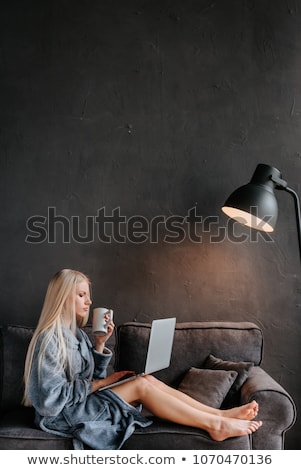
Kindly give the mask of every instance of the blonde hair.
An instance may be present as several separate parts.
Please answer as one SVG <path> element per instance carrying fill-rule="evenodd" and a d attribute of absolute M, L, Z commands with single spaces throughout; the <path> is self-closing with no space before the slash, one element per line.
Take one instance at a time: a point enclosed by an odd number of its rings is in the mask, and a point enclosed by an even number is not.
<path fill-rule="evenodd" d="M 81 320 L 76 318 L 75 304 L 76 292 L 76 287 L 78 283 L 85 281 L 90 285 L 88 277 L 81 272 L 70 269 L 63 269 L 55 274 L 49 283 L 39 321 L 28 348 L 25 364 L 24 377 L 25 389 L 23 402 L 25 406 L 30 406 L 30 402 L 28 398 L 28 386 L 32 365 L 34 353 L 37 342 L 43 333 L 41 344 L 38 353 L 38 367 L 40 367 L 46 349 L 50 341 L 55 338 L 57 342 L 58 357 L 57 358 L 57 369 L 59 370 L 63 367 L 64 370 L 71 372 L 72 368 L 72 362 L 71 351 L 67 350 L 62 328 L 65 323 L 70 325 L 70 329 L 74 334 L 76 330 L 76 326 L 84 326 L 88 318 Z"/>

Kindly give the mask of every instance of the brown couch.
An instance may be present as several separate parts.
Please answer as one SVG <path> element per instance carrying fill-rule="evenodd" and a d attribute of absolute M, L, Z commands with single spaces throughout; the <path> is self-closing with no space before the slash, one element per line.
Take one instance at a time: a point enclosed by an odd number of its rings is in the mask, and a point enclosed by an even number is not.
<path fill-rule="evenodd" d="M 204 401 L 224 408 L 248 402 L 255 398 L 261 407 L 258 418 L 264 422 L 263 426 L 253 435 L 233 438 L 220 442 L 213 441 L 206 432 L 189 427 L 182 426 L 154 418 L 152 426 L 142 429 L 138 428 L 125 444 L 124 449 L 191 449 L 212 450 L 283 449 L 285 445 L 285 434 L 294 424 L 296 417 L 296 410 L 293 400 L 283 387 L 267 374 L 260 366 L 262 360 L 263 344 L 263 333 L 255 324 L 246 322 L 195 322 L 191 323 L 178 323 L 176 327 L 172 357 L 170 367 L 154 375 L 174 387 L 178 387 Z M 32 409 L 22 407 L 21 402 L 23 387 L 22 378 L 25 355 L 33 330 L 32 328 L 19 326 L 2 326 L 0 330 L 0 413 L 0 449 L 24 449 L 31 450 L 72 449 L 72 440 L 49 434 L 35 428 Z M 115 352 L 112 368 L 137 370 L 143 365 L 150 331 L 150 324 L 126 323 L 118 327 L 115 336 L 110 339 L 108 346 Z M 85 329 L 90 335 L 90 328 Z"/>

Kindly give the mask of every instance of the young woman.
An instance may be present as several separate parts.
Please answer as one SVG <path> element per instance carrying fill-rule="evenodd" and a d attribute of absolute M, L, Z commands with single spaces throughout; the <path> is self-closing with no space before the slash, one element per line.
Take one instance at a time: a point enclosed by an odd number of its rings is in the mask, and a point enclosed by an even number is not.
<path fill-rule="evenodd" d="M 99 391 L 98 388 L 112 383 L 129 373 L 129 371 L 116 372 L 106 377 L 106 369 L 112 356 L 111 351 L 104 345 L 114 330 L 114 323 L 110 323 L 107 335 L 95 337 L 94 348 L 82 328 L 87 322 L 91 303 L 89 279 L 82 273 L 67 268 L 55 274 L 49 284 L 39 322 L 28 349 L 24 374 L 25 386 L 24 405 L 35 407 L 36 425 L 45 431 L 59 435 L 73 437 L 75 448 L 83 448 L 83 444 L 93 449 L 119 449 L 127 438 L 132 434 L 136 425 L 144 427 L 151 425 L 151 421 L 141 414 L 139 405 L 145 406 L 153 415 L 183 425 L 192 426 L 207 431 L 212 439 L 219 441 L 232 437 L 254 433 L 263 423 L 253 420 L 258 412 L 258 404 L 254 401 L 245 405 L 227 410 L 222 410 L 211 408 L 168 386 L 149 375 L 141 377 L 107 390 Z"/>

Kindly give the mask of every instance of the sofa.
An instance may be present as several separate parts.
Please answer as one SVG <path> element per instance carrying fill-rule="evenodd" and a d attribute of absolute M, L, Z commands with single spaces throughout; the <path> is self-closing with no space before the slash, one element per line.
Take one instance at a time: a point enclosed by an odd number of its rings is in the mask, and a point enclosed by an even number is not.
<path fill-rule="evenodd" d="M 221 442 L 216 442 L 204 431 L 189 427 L 179 425 L 152 417 L 154 423 L 146 428 L 137 428 L 134 433 L 126 442 L 123 448 L 130 450 L 158 449 L 209 450 L 238 450 L 285 449 L 285 434 L 293 425 L 296 418 L 296 409 L 292 398 L 287 391 L 260 367 L 263 354 L 263 334 L 258 326 L 249 322 L 189 322 L 176 324 L 171 362 L 169 367 L 155 374 L 159 379 L 212 406 L 226 408 L 246 403 L 254 399 L 259 403 L 259 419 L 263 421 L 263 425 L 258 431 L 251 435 L 226 439 Z M 34 409 L 23 407 L 21 403 L 23 390 L 23 370 L 26 351 L 34 328 L 21 326 L 5 325 L 0 328 L 0 449 L 13 450 L 69 450 L 73 448 L 73 439 L 60 437 L 41 431 L 34 426 Z M 116 370 L 142 370 L 146 354 L 151 324 L 130 322 L 119 325 L 106 345 L 114 352 L 109 372 Z M 86 331 L 91 336 L 91 327 L 87 326 Z M 142 412 L 149 414 L 148 410 Z"/>

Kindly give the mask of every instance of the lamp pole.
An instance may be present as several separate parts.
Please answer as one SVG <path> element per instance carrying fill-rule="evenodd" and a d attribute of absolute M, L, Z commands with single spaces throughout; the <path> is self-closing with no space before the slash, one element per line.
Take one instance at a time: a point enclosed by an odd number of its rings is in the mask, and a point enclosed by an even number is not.
<path fill-rule="evenodd" d="M 291 188 L 287 186 L 288 187 L 284 188 L 285 191 L 291 194 L 294 200 L 295 209 L 296 217 L 297 228 L 298 236 L 299 250 L 300 262 L 301 260 L 301 225 L 300 206 L 300 202 L 298 194 Z"/>
<path fill-rule="evenodd" d="M 295 211 L 298 236 L 299 251 L 300 261 L 301 259 L 301 219 L 300 200 L 298 195 L 295 190 L 289 187 L 286 181 L 274 175 L 273 175 L 269 178 L 274 182 L 275 186 L 275 189 L 282 190 L 283 190 L 291 194 L 294 200 Z"/>

